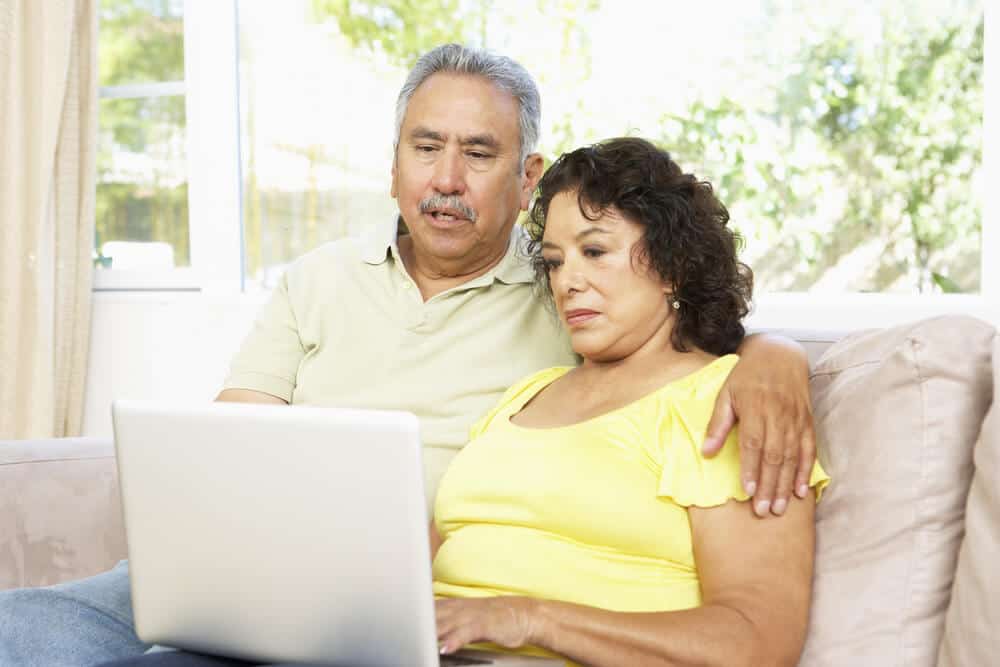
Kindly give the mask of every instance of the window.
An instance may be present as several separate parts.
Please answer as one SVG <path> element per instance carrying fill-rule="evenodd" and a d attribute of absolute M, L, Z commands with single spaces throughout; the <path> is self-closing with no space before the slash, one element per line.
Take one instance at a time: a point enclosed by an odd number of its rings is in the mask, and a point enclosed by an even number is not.
<path fill-rule="evenodd" d="M 169 270 L 190 266 L 190 254 L 185 140 L 186 130 L 182 4 L 179 0 L 101 0 L 99 12 L 99 77 L 100 93 L 96 205 L 95 266 L 102 270 L 129 271 Z"/>
<path fill-rule="evenodd" d="M 240 19 L 246 272 L 251 279 L 267 285 L 286 262 L 319 243 L 391 218 L 396 210 L 387 195 L 394 97 L 415 56 L 443 40 L 463 41 L 494 48 L 518 58 L 539 80 L 543 99 L 542 153 L 550 160 L 566 149 L 607 137 L 634 133 L 659 141 L 684 165 L 714 183 L 747 242 L 745 253 L 762 291 L 885 292 L 911 294 L 979 291 L 982 210 L 976 189 L 981 180 L 983 97 L 983 10 L 981 2 L 883 0 L 875 3 L 683 3 L 683 13 L 669 3 L 615 1 L 458 3 L 454 12 L 434 14 L 418 3 L 300 1 L 283 3 L 240 0 Z"/>
<path fill-rule="evenodd" d="M 321 243 L 393 221 L 397 209 L 389 194 L 394 98 L 407 70 L 418 55 L 439 42 L 457 41 L 486 46 L 517 58 L 534 74 L 543 94 L 542 152 L 549 161 L 566 149 L 607 137 L 631 133 L 651 138 L 670 150 L 682 164 L 714 183 L 746 241 L 744 256 L 756 272 L 758 304 L 775 300 L 793 314 L 816 304 L 807 294 L 821 292 L 825 303 L 889 303 L 963 310 L 981 296 L 1000 300 L 989 274 L 1000 258 L 983 210 L 989 206 L 984 177 L 984 12 L 982 0 L 887 0 L 819 5 L 793 0 L 759 3 L 710 1 L 701 3 L 581 0 L 441 1 L 239 0 L 212 3 L 144 0 L 102 0 L 102 58 L 109 8 L 123 5 L 164 21 L 182 22 L 182 59 L 133 81 L 105 79 L 102 59 L 102 105 L 125 101 L 134 106 L 128 118 L 149 118 L 147 133 L 166 157 L 127 181 L 130 166 L 144 164 L 125 123 L 110 146 L 113 166 L 102 172 L 102 189 L 112 183 L 135 198 L 187 187 L 188 226 L 177 208 L 169 233 L 137 204 L 113 206 L 99 223 L 102 241 L 169 242 L 176 267 L 191 267 L 191 285 L 228 291 L 268 289 L 291 260 Z M 183 109 L 163 109 L 185 92 Z M 115 129 L 102 118 L 102 139 Z M 180 177 L 172 166 L 184 161 L 187 169 Z"/>

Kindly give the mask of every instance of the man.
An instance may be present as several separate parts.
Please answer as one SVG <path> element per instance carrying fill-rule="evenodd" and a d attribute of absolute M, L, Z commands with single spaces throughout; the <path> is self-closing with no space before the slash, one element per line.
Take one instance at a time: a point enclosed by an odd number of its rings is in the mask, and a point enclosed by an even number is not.
<path fill-rule="evenodd" d="M 535 152 L 540 122 L 540 99 L 532 77 L 513 60 L 448 44 L 425 54 L 411 71 L 398 97 L 391 191 L 409 234 L 396 235 L 394 227 L 365 241 L 349 240 L 329 244 L 305 255 L 288 270 L 242 346 L 218 400 L 269 403 L 293 403 L 410 410 L 420 416 L 430 497 L 451 456 L 466 442 L 469 425 L 492 406 L 511 383 L 543 367 L 575 363 L 567 339 L 533 292 L 532 271 L 518 251 L 524 235 L 514 227 L 519 211 L 526 209 L 543 169 L 543 158 Z M 756 336 L 740 348 L 744 357 L 724 387 L 710 427 L 706 450 L 717 450 L 738 415 L 744 481 L 760 515 L 784 513 L 793 486 L 801 495 L 814 459 L 805 354 L 796 346 L 780 339 Z M 126 565 L 85 581 L 48 588 L 0 593 L 0 665 L 84 665 L 140 654 L 148 648 L 133 633 Z"/>

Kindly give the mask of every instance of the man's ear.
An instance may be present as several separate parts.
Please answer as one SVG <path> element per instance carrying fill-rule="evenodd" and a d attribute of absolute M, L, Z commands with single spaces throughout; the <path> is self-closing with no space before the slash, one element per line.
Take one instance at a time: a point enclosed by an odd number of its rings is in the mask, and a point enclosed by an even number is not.
<path fill-rule="evenodd" d="M 525 158 L 520 205 L 521 210 L 527 211 L 530 205 L 531 198 L 544 171 L 544 160 L 540 154 L 536 153 L 532 153 Z"/>
<path fill-rule="evenodd" d="M 395 199 L 398 193 L 397 178 L 397 157 L 398 153 L 395 149 L 393 159 L 391 170 L 391 181 L 390 196 Z"/>

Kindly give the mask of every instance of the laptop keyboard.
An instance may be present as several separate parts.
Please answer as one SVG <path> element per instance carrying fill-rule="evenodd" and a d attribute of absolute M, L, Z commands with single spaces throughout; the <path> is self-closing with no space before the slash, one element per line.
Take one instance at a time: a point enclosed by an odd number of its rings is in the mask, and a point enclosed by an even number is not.
<path fill-rule="evenodd" d="M 487 660 L 472 658 L 467 656 L 443 655 L 440 659 L 440 663 L 441 667 L 455 667 L 473 665 L 487 665 L 494 664 L 492 660 Z"/>

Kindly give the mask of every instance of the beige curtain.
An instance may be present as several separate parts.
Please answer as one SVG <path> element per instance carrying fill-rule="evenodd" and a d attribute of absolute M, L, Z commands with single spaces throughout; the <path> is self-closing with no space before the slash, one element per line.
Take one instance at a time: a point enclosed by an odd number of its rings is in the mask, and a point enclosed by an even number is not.
<path fill-rule="evenodd" d="M 94 221 L 96 120 L 97 111 L 96 0 L 0 0 L 0 261 L 0 439 L 75 435 L 80 433 L 89 342 Z"/>

